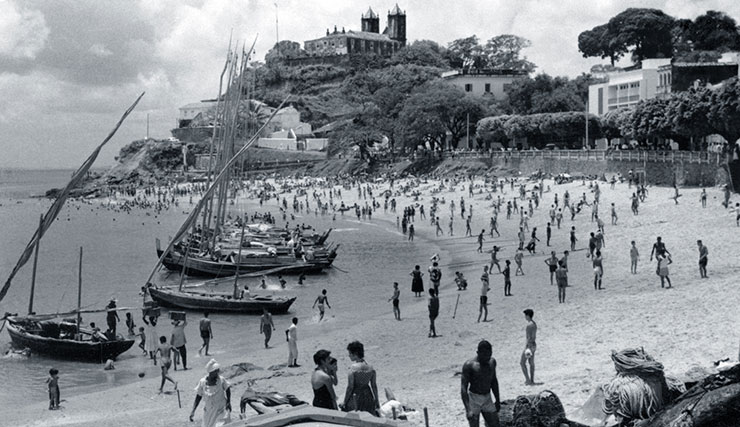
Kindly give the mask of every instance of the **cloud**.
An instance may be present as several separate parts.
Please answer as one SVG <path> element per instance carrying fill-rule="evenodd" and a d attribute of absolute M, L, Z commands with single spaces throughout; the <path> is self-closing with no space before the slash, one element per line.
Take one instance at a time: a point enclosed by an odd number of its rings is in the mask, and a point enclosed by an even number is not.
<path fill-rule="evenodd" d="M 89 49 L 89 50 L 93 55 L 101 57 L 105 57 L 108 56 L 113 55 L 113 52 L 111 51 L 102 44 L 98 43 L 91 45 Z"/>
<path fill-rule="evenodd" d="M 44 48 L 49 32 L 44 16 L 40 11 L 20 7 L 13 1 L 1 1 L 0 6 L 0 59 L 35 59 L 39 51 Z"/>

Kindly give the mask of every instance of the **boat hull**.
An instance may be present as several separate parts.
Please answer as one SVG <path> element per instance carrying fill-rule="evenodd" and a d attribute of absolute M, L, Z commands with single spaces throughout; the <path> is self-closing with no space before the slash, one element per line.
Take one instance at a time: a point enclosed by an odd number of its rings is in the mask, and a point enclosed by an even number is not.
<path fill-rule="evenodd" d="M 225 312 L 245 314 L 262 314 L 264 307 L 272 314 L 282 314 L 287 313 L 290 307 L 296 298 L 284 298 L 272 300 L 248 299 L 250 300 L 237 300 L 220 297 L 207 296 L 207 294 L 198 294 L 190 292 L 182 292 L 165 289 L 149 288 L 148 291 L 152 299 L 162 306 L 200 311 L 217 312 Z"/>
<path fill-rule="evenodd" d="M 267 258 L 256 258 L 247 262 L 239 263 L 237 272 L 237 264 L 231 262 L 217 261 L 192 257 L 188 257 L 184 273 L 190 276 L 209 277 L 219 277 L 232 276 L 238 273 L 248 273 L 281 268 L 281 274 L 318 273 L 332 264 L 334 258 L 332 257 L 312 262 L 279 257 Z M 185 262 L 185 257 L 178 253 L 170 253 L 163 259 L 162 263 L 168 270 L 181 271 Z M 157 256 L 161 257 L 164 251 L 157 249 Z"/>
<path fill-rule="evenodd" d="M 8 320 L 7 327 L 13 346 L 17 348 L 28 348 L 34 353 L 45 355 L 51 358 L 69 360 L 102 363 L 109 359 L 113 360 L 133 346 L 135 340 L 124 340 L 101 342 L 79 341 L 46 337 L 30 333 L 24 330 L 22 326 Z"/>

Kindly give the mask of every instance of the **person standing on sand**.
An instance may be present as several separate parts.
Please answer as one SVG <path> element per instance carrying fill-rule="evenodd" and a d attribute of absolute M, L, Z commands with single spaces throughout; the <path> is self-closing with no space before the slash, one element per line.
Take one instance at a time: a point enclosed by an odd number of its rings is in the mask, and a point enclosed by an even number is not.
<path fill-rule="evenodd" d="M 412 277 L 412 291 L 416 297 L 420 297 L 424 290 L 423 282 L 422 280 L 423 274 L 420 270 L 420 266 L 416 265 L 414 269 L 410 274 Z"/>
<path fill-rule="evenodd" d="M 289 350 L 288 367 L 297 367 L 301 366 L 297 364 L 298 351 L 297 342 L 297 328 L 298 318 L 293 316 L 292 322 L 289 328 L 285 332 L 286 336 L 286 340 L 288 343 Z"/>
<path fill-rule="evenodd" d="M 496 374 L 496 361 L 492 356 L 492 346 L 487 340 L 481 340 L 478 345 L 476 357 L 465 362 L 462 369 L 461 382 L 461 398 L 465 407 L 466 417 L 470 427 L 479 427 L 482 414 L 487 427 L 499 426 L 500 397 L 499 392 L 499 387 Z M 491 397 L 491 392 L 496 399 L 495 404 Z"/>
<path fill-rule="evenodd" d="M 535 363 L 536 341 L 537 326 L 533 319 L 534 313 L 532 309 L 525 309 L 523 312 L 527 321 L 526 332 L 526 341 L 525 348 L 521 356 L 520 363 L 521 368 L 525 377 L 525 385 L 535 385 L 534 379 L 535 371 Z M 527 370 L 527 361 L 529 361 L 529 373 Z"/>
<path fill-rule="evenodd" d="M 517 265 L 517 270 L 516 268 L 515 274 L 516 276 L 523 275 L 524 275 L 523 269 L 522 267 L 523 255 L 523 251 L 520 249 L 518 249 L 514 257 L 514 259 Z"/>
<path fill-rule="evenodd" d="M 700 198 L 702 208 L 706 208 L 707 195 L 706 190 L 707 189 L 702 188 L 702 190 Z"/>
<path fill-rule="evenodd" d="M 549 248 L 550 244 L 551 236 L 552 235 L 551 224 L 550 222 L 547 223 L 546 232 L 546 244 Z"/>
<path fill-rule="evenodd" d="M 428 337 L 432 337 L 436 338 L 437 336 L 436 332 L 435 321 L 438 316 L 439 310 L 439 300 L 435 288 L 430 288 L 429 291 L 430 296 L 428 304 L 428 307 L 430 323 L 429 333 Z"/>
<path fill-rule="evenodd" d="M 471 236 L 472 238 L 471 222 L 471 218 L 469 215 L 466 220 L 466 228 L 465 237 Z"/>
<path fill-rule="evenodd" d="M 599 250 L 597 250 L 594 257 L 592 259 L 592 263 L 594 274 L 594 290 L 602 290 L 603 264 L 603 259 Z"/>
<path fill-rule="evenodd" d="M 59 371 L 55 368 L 51 368 L 49 371 L 49 376 L 46 381 L 48 390 L 49 400 L 49 410 L 55 410 L 60 409 L 59 402 L 60 404 L 60 391 L 58 383 L 59 377 L 58 378 Z"/>
<path fill-rule="evenodd" d="M 699 269 L 701 278 L 708 278 L 706 269 L 708 261 L 708 251 L 707 246 L 703 245 L 702 240 L 697 240 L 697 244 L 699 253 Z"/>
<path fill-rule="evenodd" d="M 263 307 L 263 313 L 260 320 L 260 333 L 265 335 L 265 339 L 264 344 L 265 348 L 269 348 L 269 342 L 271 338 L 272 333 L 275 329 L 275 328 L 271 314 L 267 309 Z"/>
<path fill-rule="evenodd" d="M 510 261 L 506 260 L 505 266 L 504 270 L 499 272 L 504 275 L 504 286 L 505 296 L 512 296 L 511 291 L 510 267 Z"/>
<path fill-rule="evenodd" d="M 142 319 L 145 324 L 145 337 L 144 342 L 145 346 L 144 351 L 149 354 L 150 359 L 154 359 L 154 354 L 157 348 L 158 339 L 156 326 L 158 317 L 156 316 L 149 316 L 149 320 L 148 322 L 145 315 Z"/>
<path fill-rule="evenodd" d="M 436 228 L 435 233 L 437 238 L 439 235 L 443 235 L 443 232 L 440 223 L 439 217 L 436 217 L 435 222 Z"/>
<path fill-rule="evenodd" d="M 566 289 L 568 286 L 567 270 L 564 265 L 564 263 L 562 260 L 557 262 L 556 279 L 558 290 L 558 295 L 559 303 L 565 303 L 566 295 Z"/>
<path fill-rule="evenodd" d="M 553 285 L 553 281 L 558 265 L 558 259 L 555 251 L 552 251 L 550 257 L 544 260 L 544 262 L 548 267 L 548 268 L 550 275 L 550 283 L 551 287 Z"/>
<path fill-rule="evenodd" d="M 487 308 L 487 294 L 490 289 L 489 282 L 489 270 L 487 265 L 482 269 L 484 269 L 483 273 L 481 277 L 481 290 L 480 301 L 479 314 L 477 322 L 481 322 L 481 315 L 485 314 L 482 321 L 487 322 L 488 309 Z"/>
<path fill-rule="evenodd" d="M 199 350 L 199 356 L 202 352 L 205 348 L 205 355 L 209 357 L 209 348 L 210 342 L 213 338 L 211 323 L 208 312 L 204 312 L 204 318 L 200 319 L 199 326 L 200 335 L 203 341 L 203 344 Z"/>
<path fill-rule="evenodd" d="M 394 290 L 392 298 L 388 300 L 393 302 L 393 309 L 394 315 L 396 320 L 400 321 L 401 319 L 400 308 L 399 303 L 400 305 L 400 291 L 398 287 L 398 282 L 394 282 L 393 286 Z"/>
<path fill-rule="evenodd" d="M 450 216 L 448 234 L 449 236 L 453 236 L 454 235 L 453 228 L 453 220 L 454 216 Z"/>
<path fill-rule="evenodd" d="M 658 236 L 655 243 L 654 244 L 651 251 L 650 260 L 651 261 L 653 260 L 653 256 L 660 256 L 671 255 L 669 251 L 667 249 L 665 245 L 660 236 Z"/>
<path fill-rule="evenodd" d="M 327 290 L 323 289 L 321 294 L 316 299 L 312 307 L 312 309 L 316 307 L 317 303 L 319 308 L 320 314 L 319 323 L 323 320 L 325 312 L 324 305 L 331 309 L 331 307 L 328 301 Z"/>
<path fill-rule="evenodd" d="M 201 401 L 204 400 L 204 414 L 202 424 L 203 427 L 215 427 L 219 421 L 223 420 L 226 411 L 231 411 L 231 385 L 224 377 L 220 375 L 220 366 L 215 359 L 211 359 L 206 366 L 207 375 L 199 380 L 197 387 L 195 388 L 196 394 L 192 410 L 189 416 L 189 420 L 193 423 L 195 412 Z"/>
<path fill-rule="evenodd" d="M 671 288 L 672 286 L 669 276 L 669 270 L 668 265 L 672 263 L 671 257 L 663 255 L 659 255 L 657 258 L 658 264 L 657 268 L 657 272 L 660 277 L 661 281 L 661 288 L 665 288 L 665 281 L 669 282 L 667 288 Z"/>
<path fill-rule="evenodd" d="M 187 370 L 187 358 L 186 339 L 184 329 L 187 324 L 186 320 L 179 321 L 178 319 L 173 322 L 173 329 L 171 335 L 170 343 L 175 350 L 174 355 L 174 370 L 176 370 L 181 358 L 184 371 Z"/>
<path fill-rule="evenodd" d="M 631 263 L 631 273 L 633 274 L 637 274 L 637 266 L 639 258 L 639 252 L 636 246 L 635 240 L 631 241 L 630 255 Z"/>
<path fill-rule="evenodd" d="M 484 236 L 485 230 L 482 230 L 480 234 L 479 234 L 477 238 L 478 246 L 477 251 L 478 253 L 482 253 L 482 249 L 484 240 L 485 240 Z"/>
<path fill-rule="evenodd" d="M 578 239 L 576 237 L 576 231 L 575 226 L 573 226 L 571 227 L 570 236 L 570 249 L 571 251 L 575 251 L 575 245 Z"/>
<path fill-rule="evenodd" d="M 409 224 L 408 235 L 408 241 L 414 241 L 414 237 L 415 231 L 414 226 L 412 223 L 410 226 Z"/>

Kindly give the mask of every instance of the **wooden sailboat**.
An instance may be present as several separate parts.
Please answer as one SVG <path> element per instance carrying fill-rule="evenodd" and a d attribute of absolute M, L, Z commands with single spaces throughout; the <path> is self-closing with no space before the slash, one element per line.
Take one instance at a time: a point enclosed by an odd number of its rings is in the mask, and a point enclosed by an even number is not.
<path fill-rule="evenodd" d="M 244 229 L 243 225 L 236 260 L 213 260 L 211 256 L 200 254 L 192 248 L 191 241 L 199 215 L 203 212 L 203 230 L 211 230 L 210 219 L 215 215 L 215 224 L 211 233 L 204 233 L 200 238 L 204 240 L 211 238 L 213 248 L 217 236 L 225 227 L 223 220 L 225 216 L 230 178 L 233 168 L 242 155 L 256 140 L 282 106 L 288 101 L 287 97 L 268 119 L 238 151 L 234 154 L 234 139 L 242 93 L 241 81 L 248 56 L 243 50 L 241 63 L 237 64 L 237 56 L 229 53 L 226 63 L 229 73 L 229 83 L 227 92 L 223 97 L 219 92 L 214 131 L 214 140 L 219 137 L 219 159 L 216 169 L 220 171 L 166 248 L 162 251 L 157 240 L 158 261 L 145 283 L 148 296 L 161 305 L 185 309 L 209 311 L 220 311 L 249 314 L 260 314 L 264 308 L 275 313 L 285 313 L 296 299 L 266 296 L 240 299 L 236 291 L 239 272 L 286 270 L 294 268 L 305 268 L 312 265 L 304 260 L 282 258 L 281 263 L 250 263 L 240 262 L 243 258 Z M 216 293 L 199 290 L 183 289 L 182 276 L 178 289 L 152 284 L 152 278 L 160 266 L 190 274 L 197 274 L 209 276 L 234 276 L 234 293 Z"/>
<path fill-rule="evenodd" d="M 81 313 L 104 312 L 108 310 L 81 310 L 82 275 L 82 248 L 80 248 L 80 259 L 78 279 L 78 300 L 77 309 L 66 313 L 36 314 L 33 309 L 39 243 L 44 234 L 53 223 L 69 195 L 70 191 L 81 183 L 103 146 L 110 140 L 126 118 L 133 110 L 145 93 L 142 93 L 123 115 L 115 127 L 106 138 L 93 152 L 73 175 L 71 180 L 61 192 L 45 215 L 41 215 L 40 224 L 5 283 L 0 290 L 0 301 L 5 297 L 15 276 L 34 252 L 33 270 L 28 312 L 26 316 L 6 315 L 3 319 L 14 347 L 27 348 L 34 352 L 57 358 L 79 361 L 90 361 L 102 363 L 109 359 L 114 359 L 134 345 L 134 340 L 116 339 L 104 339 L 91 331 L 81 328 Z M 75 314 L 77 319 L 71 320 L 65 318 Z"/>

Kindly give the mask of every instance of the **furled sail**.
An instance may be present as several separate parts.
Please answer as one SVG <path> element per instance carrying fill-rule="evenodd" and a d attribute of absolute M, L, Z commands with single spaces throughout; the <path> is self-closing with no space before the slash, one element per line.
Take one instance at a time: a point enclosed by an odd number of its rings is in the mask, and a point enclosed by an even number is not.
<path fill-rule="evenodd" d="M 107 142 L 111 139 L 127 117 L 133 110 L 145 93 L 141 93 L 134 103 L 126 110 L 114 128 L 105 139 L 90 155 L 74 174 L 68 184 L 62 191 L 44 216 L 40 227 L 36 229 L 32 238 L 22 253 L 16 265 L 11 272 L 8 278 L 0 291 L 0 302 L 5 297 L 11 285 L 12 280 L 18 272 L 30 258 L 35 247 L 43 236 L 46 231 L 51 227 L 69 195 L 70 191 L 80 184 L 88 171 L 95 161 L 100 151 Z"/>

